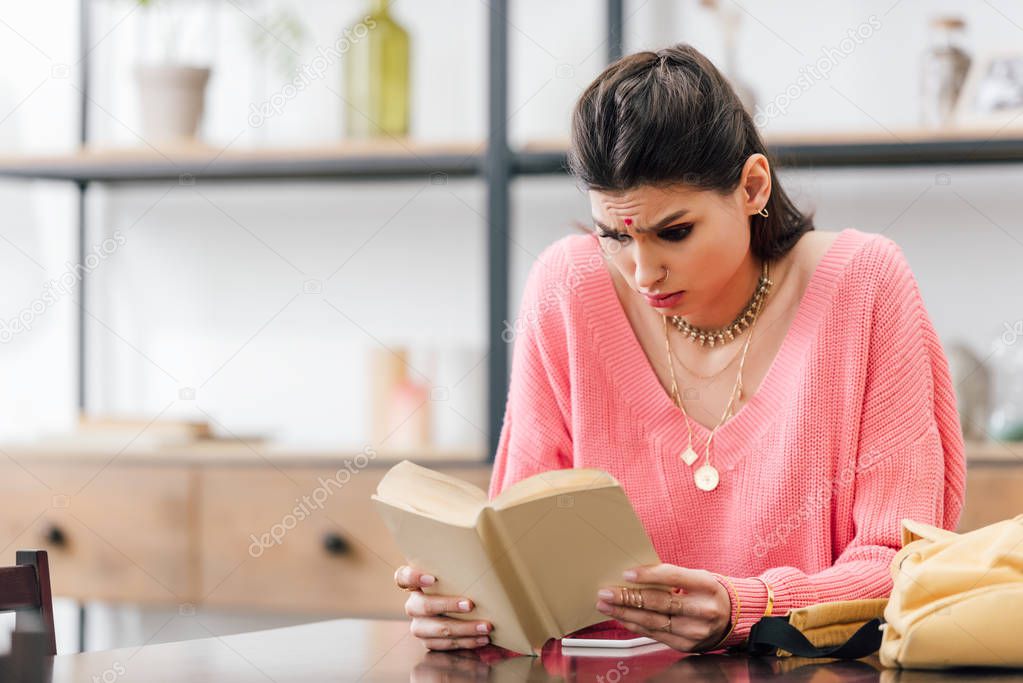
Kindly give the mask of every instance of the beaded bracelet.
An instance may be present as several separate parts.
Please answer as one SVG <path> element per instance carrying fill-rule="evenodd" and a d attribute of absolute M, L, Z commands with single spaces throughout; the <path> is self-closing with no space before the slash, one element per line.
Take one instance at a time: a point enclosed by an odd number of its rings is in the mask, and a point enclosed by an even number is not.
<path fill-rule="evenodd" d="M 736 604 L 736 609 L 735 618 L 731 620 L 730 626 L 728 630 L 725 634 L 715 645 L 708 649 L 709 652 L 720 648 L 721 644 L 725 642 L 733 632 L 736 624 L 739 620 L 741 615 L 741 600 L 732 583 L 729 578 L 723 575 L 719 575 L 726 583 L 730 592 L 730 598 L 734 599 Z"/>

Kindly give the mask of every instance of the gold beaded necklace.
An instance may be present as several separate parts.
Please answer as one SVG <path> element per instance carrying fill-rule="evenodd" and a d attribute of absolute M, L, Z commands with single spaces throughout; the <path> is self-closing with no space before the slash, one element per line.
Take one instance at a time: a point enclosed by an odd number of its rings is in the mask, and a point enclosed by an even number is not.
<path fill-rule="evenodd" d="M 703 346 L 709 343 L 710 347 L 724 344 L 735 339 L 749 326 L 754 315 L 753 311 L 759 307 L 761 301 L 767 294 L 773 282 L 769 279 L 768 264 L 766 260 L 762 263 L 762 272 L 753 295 L 747 305 L 731 323 L 716 330 L 706 330 L 693 326 L 678 316 L 671 316 L 671 321 L 683 334 L 688 339 Z"/>
<path fill-rule="evenodd" d="M 710 491 L 716 488 L 719 482 L 719 473 L 710 463 L 710 448 L 715 433 L 725 421 L 734 415 L 733 409 L 737 400 L 741 400 L 743 395 L 742 380 L 742 371 L 757 319 L 764 305 L 771 282 L 767 276 L 769 272 L 767 263 L 765 260 L 761 281 L 767 280 L 768 288 L 762 291 L 759 285 L 754 297 L 756 304 L 753 308 L 748 336 L 741 353 L 737 377 L 724 412 L 718 423 L 711 431 L 708 437 L 704 454 L 704 464 L 694 472 L 694 481 L 697 487 L 704 491 Z M 668 332 L 668 316 L 662 316 L 668 360 L 672 383 L 671 392 L 673 402 L 682 410 L 688 432 L 688 446 L 680 456 L 685 465 L 691 465 L 699 458 L 692 444 L 692 428 L 681 397 L 679 393 L 674 370 L 673 355 L 670 348 Z"/>

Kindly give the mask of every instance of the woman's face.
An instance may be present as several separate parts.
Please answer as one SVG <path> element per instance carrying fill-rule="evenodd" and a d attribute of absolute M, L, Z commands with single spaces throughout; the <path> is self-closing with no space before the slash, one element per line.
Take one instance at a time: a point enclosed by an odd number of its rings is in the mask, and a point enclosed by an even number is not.
<path fill-rule="evenodd" d="M 685 186 L 666 188 L 641 186 L 619 193 L 589 192 L 596 234 L 610 262 L 633 290 L 640 294 L 649 305 L 663 315 L 683 316 L 694 325 L 726 325 L 735 314 L 735 300 L 745 301 L 749 298 L 748 283 L 759 277 L 759 266 L 750 250 L 749 217 L 766 204 L 770 189 L 770 177 L 765 156 L 753 154 L 748 161 L 741 180 L 735 191 L 727 195 Z M 681 295 L 659 303 L 649 297 L 684 291 Z"/>

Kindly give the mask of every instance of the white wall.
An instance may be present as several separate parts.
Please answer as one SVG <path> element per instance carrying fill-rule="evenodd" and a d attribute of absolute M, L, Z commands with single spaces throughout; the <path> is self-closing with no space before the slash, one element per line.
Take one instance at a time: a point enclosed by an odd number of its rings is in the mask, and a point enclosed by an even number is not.
<path fill-rule="evenodd" d="M 466 358 L 481 359 L 485 343 L 485 198 L 478 180 L 454 180 L 440 187 L 425 182 L 99 187 L 90 191 L 91 247 L 120 232 L 126 241 L 95 271 L 89 306 L 104 325 L 92 324 L 90 403 L 100 411 L 194 415 L 198 406 L 234 434 L 264 432 L 294 446 L 361 447 L 365 440 L 365 353 L 383 343 L 454 348 Z M 1018 320 L 1022 231 L 1013 189 L 1023 183 L 1023 166 L 784 171 L 785 184 L 804 206 L 816 208 L 820 230 L 850 227 L 886 233 L 904 247 L 943 341 L 964 341 L 982 355 L 1006 323 Z M 866 21 L 880 24 L 877 31 L 765 125 L 768 131 L 859 129 L 880 131 L 915 125 L 918 111 L 914 81 L 929 13 L 948 8 L 968 18 L 973 47 L 989 49 L 1019 45 L 1023 8 L 1006 0 L 983 3 L 913 0 L 821 4 L 789 0 L 745 7 L 739 57 L 741 75 L 767 103 L 786 90 L 804 68 Z M 339 64 L 258 128 L 249 124 L 250 107 L 279 91 L 287 79 L 247 42 L 254 22 L 225 2 L 208 25 L 183 42 L 188 53 L 214 62 L 203 139 L 218 147 L 332 144 L 342 135 Z M 0 149 L 3 153 L 64 151 L 75 145 L 76 1 L 0 2 Z M 603 2 L 512 2 L 510 100 L 512 141 L 566 137 L 573 100 L 603 66 Z M 413 133 L 423 140 L 479 140 L 486 132 L 486 3 L 397 0 L 395 13 L 413 34 Z M 37 317 L 34 329 L 0 347 L 0 439 L 27 439 L 71 424 L 74 414 L 74 318 L 71 297 L 65 296 Z M 60 277 L 73 255 L 75 193 L 63 184 L 0 182 L 4 216 L 0 245 L 0 320 L 11 320 L 38 298 L 46 281 Z M 110 1 L 96 14 L 91 137 L 102 144 L 142 145 L 131 65 L 153 36 L 131 3 Z M 526 270 L 545 245 L 570 231 L 571 220 L 587 220 L 588 204 L 568 178 L 517 179 L 514 186 L 512 310 L 516 310 Z M 722 53 L 712 19 L 694 0 L 627 2 L 627 52 L 687 40 L 718 61 Z M 304 65 L 362 13 L 362 2 L 296 2 L 313 34 L 298 60 Z M 484 363 L 460 387 L 466 417 L 448 423 L 447 435 L 482 443 Z M 137 625 L 97 644 L 144 641 L 152 633 Z M 180 387 L 197 387 L 196 401 L 178 400 Z M 303 293 L 308 279 L 323 282 L 322 294 Z M 61 648 L 74 647 L 67 630 Z"/>

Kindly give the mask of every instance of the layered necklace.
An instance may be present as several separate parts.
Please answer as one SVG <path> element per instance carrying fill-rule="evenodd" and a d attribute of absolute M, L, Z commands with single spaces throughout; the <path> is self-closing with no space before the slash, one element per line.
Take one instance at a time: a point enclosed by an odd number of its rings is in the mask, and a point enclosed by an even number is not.
<path fill-rule="evenodd" d="M 751 298 L 745 307 L 733 321 L 724 327 L 714 330 L 706 330 L 693 326 L 678 316 L 671 316 L 671 321 L 684 336 L 694 342 L 698 342 L 702 346 L 709 344 L 709 346 L 722 345 L 737 338 L 751 323 L 764 298 L 773 284 L 769 277 L 768 262 L 764 261 L 761 275 Z"/>
<path fill-rule="evenodd" d="M 708 340 L 711 346 L 732 340 L 748 327 L 749 332 L 741 352 L 737 377 L 722 417 L 709 434 L 704 453 L 704 464 L 694 472 L 694 481 L 697 487 L 706 492 L 716 488 L 720 478 L 717 470 L 710 462 L 710 450 L 714 435 L 724 422 L 733 416 L 736 402 L 743 398 L 742 374 L 744 363 L 752 338 L 755 325 L 773 283 L 769 277 L 769 263 L 764 260 L 761 277 L 751 299 L 740 315 L 727 327 L 711 331 L 703 330 L 690 325 L 675 316 L 662 316 L 666 347 L 672 384 L 671 391 L 673 401 L 682 411 L 688 431 L 688 447 L 679 457 L 689 467 L 699 458 L 693 447 L 692 428 L 679 392 L 674 370 L 673 355 L 670 348 L 668 332 L 668 321 L 670 317 L 675 325 L 693 341 L 699 341 L 702 347 Z"/>

